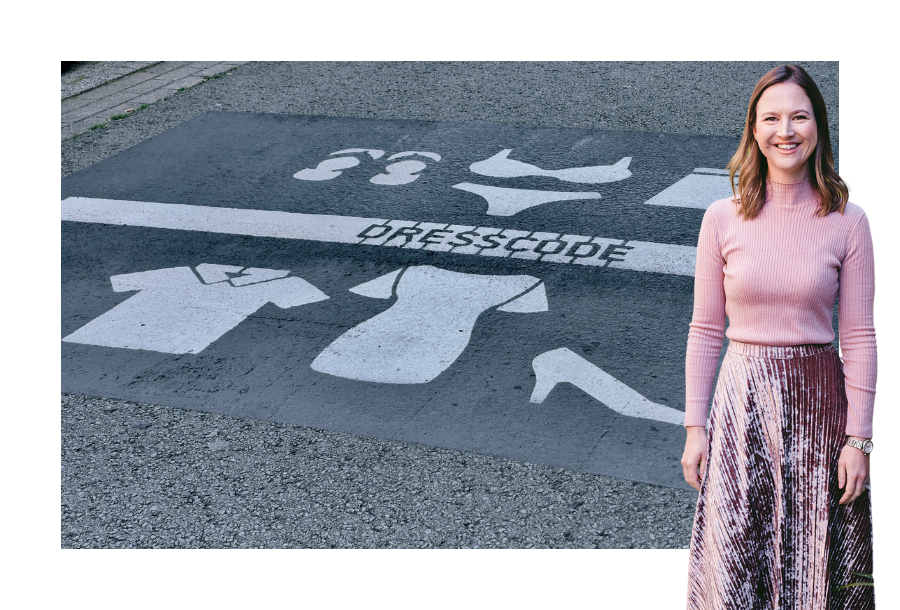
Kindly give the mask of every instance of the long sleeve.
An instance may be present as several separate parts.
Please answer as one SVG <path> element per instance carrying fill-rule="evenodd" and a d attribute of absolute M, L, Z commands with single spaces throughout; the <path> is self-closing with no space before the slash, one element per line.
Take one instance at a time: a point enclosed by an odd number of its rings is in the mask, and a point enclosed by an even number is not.
<path fill-rule="evenodd" d="M 874 291 L 874 260 L 870 229 L 867 217 L 863 214 L 849 235 L 846 253 L 840 269 L 839 315 L 839 336 L 844 367 L 845 384 L 848 401 L 847 435 L 872 438 L 872 422 L 877 372 L 877 357 L 873 313 Z"/>
<path fill-rule="evenodd" d="M 717 230 L 714 205 L 707 210 L 703 218 L 698 240 L 694 288 L 694 304 L 687 345 L 685 369 L 686 377 L 686 389 L 685 426 L 706 426 L 708 406 L 725 331 L 725 305 L 724 272 L 725 261 L 721 253 Z"/>

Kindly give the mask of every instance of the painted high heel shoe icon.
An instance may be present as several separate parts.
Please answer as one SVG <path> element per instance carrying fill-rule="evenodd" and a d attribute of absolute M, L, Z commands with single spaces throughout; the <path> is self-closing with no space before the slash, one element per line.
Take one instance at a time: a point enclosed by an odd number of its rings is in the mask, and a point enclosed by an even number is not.
<path fill-rule="evenodd" d="M 536 383 L 530 399 L 531 403 L 542 403 L 557 384 L 563 382 L 571 383 L 608 407 L 623 415 L 660 421 L 677 425 L 682 425 L 684 421 L 684 412 L 652 402 L 628 386 L 567 348 L 560 348 L 540 354 L 533 359 L 532 364 L 536 377 Z"/>
<path fill-rule="evenodd" d="M 530 164 L 507 158 L 512 149 L 504 149 L 490 158 L 472 164 L 469 168 L 474 173 L 490 177 L 507 178 L 531 176 L 543 176 L 555 178 L 562 181 L 590 184 L 596 184 L 620 181 L 633 175 L 628 168 L 632 157 L 625 157 L 613 165 L 605 165 L 578 167 L 555 170 L 546 170 Z"/>

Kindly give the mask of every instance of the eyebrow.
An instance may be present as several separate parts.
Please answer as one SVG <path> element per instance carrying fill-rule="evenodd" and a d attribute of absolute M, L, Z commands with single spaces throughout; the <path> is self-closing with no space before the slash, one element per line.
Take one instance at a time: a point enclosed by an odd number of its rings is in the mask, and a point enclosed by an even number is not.
<path fill-rule="evenodd" d="M 793 110 L 790 114 L 803 113 L 810 114 L 814 113 L 810 110 L 802 109 Z M 779 114 L 774 111 L 767 111 L 765 112 L 760 112 L 758 116 L 773 115 Z"/>

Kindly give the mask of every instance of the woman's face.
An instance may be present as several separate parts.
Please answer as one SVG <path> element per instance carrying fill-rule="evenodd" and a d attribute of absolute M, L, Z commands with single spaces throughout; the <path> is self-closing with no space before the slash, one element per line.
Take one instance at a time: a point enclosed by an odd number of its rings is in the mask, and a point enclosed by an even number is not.
<path fill-rule="evenodd" d="M 817 126 L 811 101 L 801 87 L 793 83 L 779 83 L 766 89 L 758 101 L 756 111 L 756 120 L 753 131 L 760 150 L 768 162 L 768 177 L 775 182 L 790 183 L 803 181 L 808 178 L 807 160 L 816 148 L 817 140 Z"/>

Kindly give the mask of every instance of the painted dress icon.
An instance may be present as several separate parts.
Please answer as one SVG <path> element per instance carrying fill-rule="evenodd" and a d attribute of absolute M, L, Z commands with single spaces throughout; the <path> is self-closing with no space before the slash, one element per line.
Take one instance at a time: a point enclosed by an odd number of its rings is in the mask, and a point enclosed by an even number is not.
<path fill-rule="evenodd" d="M 223 265 L 202 264 L 197 266 L 197 275 L 187 266 L 111 276 L 110 281 L 115 292 L 140 291 L 134 295 L 64 338 L 65 342 L 181 354 L 198 353 L 270 301 L 282 309 L 328 299 L 327 295 L 299 277 L 286 277 L 290 271 Z"/>
<path fill-rule="evenodd" d="M 396 294 L 397 300 L 392 307 L 344 333 L 319 354 L 310 366 L 316 371 L 346 378 L 380 383 L 411 384 L 430 382 L 455 362 L 468 344 L 476 321 L 482 313 L 496 306 L 498 311 L 523 313 L 546 311 L 548 307 L 544 285 L 539 278 L 526 275 L 497 276 L 460 273 L 425 265 L 396 271 L 355 287 L 350 291 L 376 298 L 390 298 Z"/>

